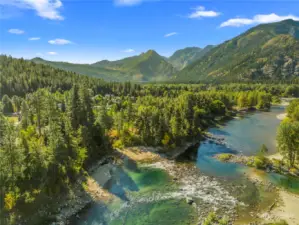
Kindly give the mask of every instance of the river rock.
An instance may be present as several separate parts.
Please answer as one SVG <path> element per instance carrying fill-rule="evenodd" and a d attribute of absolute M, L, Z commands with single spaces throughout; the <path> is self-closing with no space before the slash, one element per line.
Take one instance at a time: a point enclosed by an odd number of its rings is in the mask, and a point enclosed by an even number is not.
<path fill-rule="evenodd" d="M 192 205 L 190 204 L 194 203 L 194 200 L 191 198 L 190 197 L 186 197 L 186 200 L 187 204 Z"/>

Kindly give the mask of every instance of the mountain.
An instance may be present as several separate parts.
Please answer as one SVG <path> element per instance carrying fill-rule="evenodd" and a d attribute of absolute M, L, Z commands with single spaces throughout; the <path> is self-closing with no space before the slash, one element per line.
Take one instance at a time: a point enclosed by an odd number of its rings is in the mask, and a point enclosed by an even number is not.
<path fill-rule="evenodd" d="M 104 60 L 91 65 L 94 67 L 99 68 L 103 68 L 111 70 L 122 71 L 131 75 L 132 80 L 141 80 L 146 81 L 166 79 L 177 71 L 166 59 L 153 50 L 150 50 L 145 53 L 143 53 L 137 56 L 130 57 L 115 61 Z"/>
<path fill-rule="evenodd" d="M 93 90 L 98 92 L 103 93 L 109 90 L 109 86 L 104 80 L 86 76 L 80 75 L 75 73 L 52 67 L 52 66 L 41 63 L 42 59 L 38 58 L 35 60 L 40 62 L 38 64 L 28 60 L 12 58 L 12 57 L 4 55 L 0 55 L 0 90 L 1 88 L 0 98 L 6 94 L 10 96 L 16 95 L 25 97 L 26 94 L 31 93 L 41 88 L 49 88 L 52 90 L 59 90 L 63 91 L 71 89 L 74 84 L 85 84 Z"/>
<path fill-rule="evenodd" d="M 49 65 L 56 68 L 68 71 L 74 72 L 79 74 L 86 75 L 94 77 L 101 78 L 108 81 L 125 81 L 126 79 L 130 79 L 129 75 L 121 71 L 105 69 L 106 68 L 100 68 L 94 67 L 89 64 L 77 64 L 65 62 L 49 61 L 45 60 L 41 58 L 37 57 L 38 58 L 33 58 L 31 61 L 42 64 Z"/>
<path fill-rule="evenodd" d="M 174 76 L 175 81 L 191 81 L 195 82 L 200 81 L 240 81 L 263 80 L 273 80 L 290 79 L 299 75 L 299 22 L 291 20 L 286 20 L 276 23 L 259 25 L 236 37 L 219 45 L 211 50 L 200 59 L 185 68 Z"/>
<path fill-rule="evenodd" d="M 189 47 L 182 49 L 176 51 L 173 55 L 168 58 L 168 61 L 176 68 L 180 70 L 187 66 L 188 65 L 201 58 L 215 46 L 209 45 L 204 48 L 193 47 Z"/>
<path fill-rule="evenodd" d="M 177 71 L 165 58 L 161 56 L 153 50 L 150 50 L 145 53 L 143 53 L 137 56 L 130 57 L 115 61 L 111 61 L 105 60 L 97 62 L 93 64 L 78 64 L 63 62 L 59 62 L 47 61 L 43 59 L 39 58 L 32 59 L 33 62 L 45 64 L 53 66 L 53 67 L 82 74 L 101 78 L 105 80 L 112 81 L 156 81 L 160 80 L 167 79 L 173 74 Z"/>

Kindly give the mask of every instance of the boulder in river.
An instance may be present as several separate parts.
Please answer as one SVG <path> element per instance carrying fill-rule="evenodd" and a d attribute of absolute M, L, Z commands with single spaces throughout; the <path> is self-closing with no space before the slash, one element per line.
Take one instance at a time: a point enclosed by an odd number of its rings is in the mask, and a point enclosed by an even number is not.
<path fill-rule="evenodd" d="M 190 197 L 186 197 L 186 200 L 187 204 L 192 205 L 192 203 L 195 201 Z"/>

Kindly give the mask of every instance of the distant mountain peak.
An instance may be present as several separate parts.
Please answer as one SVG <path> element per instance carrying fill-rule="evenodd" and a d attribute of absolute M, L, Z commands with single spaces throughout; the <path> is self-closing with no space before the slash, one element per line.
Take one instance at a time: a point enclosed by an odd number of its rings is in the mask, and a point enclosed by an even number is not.
<path fill-rule="evenodd" d="M 36 58 L 32 58 L 31 61 L 45 61 L 43 58 L 39 57 L 34 57 Z"/>
<path fill-rule="evenodd" d="M 143 53 L 143 55 L 152 56 L 158 56 L 162 57 L 154 50 L 148 50 L 147 52 Z"/>

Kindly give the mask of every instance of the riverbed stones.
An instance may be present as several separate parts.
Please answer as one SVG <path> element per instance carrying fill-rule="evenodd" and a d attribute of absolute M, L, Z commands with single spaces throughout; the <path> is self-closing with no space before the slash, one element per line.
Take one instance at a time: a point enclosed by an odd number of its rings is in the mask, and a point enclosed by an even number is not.
<path fill-rule="evenodd" d="M 186 200 L 187 204 L 192 205 L 194 202 L 194 200 L 190 197 L 186 197 Z"/>

